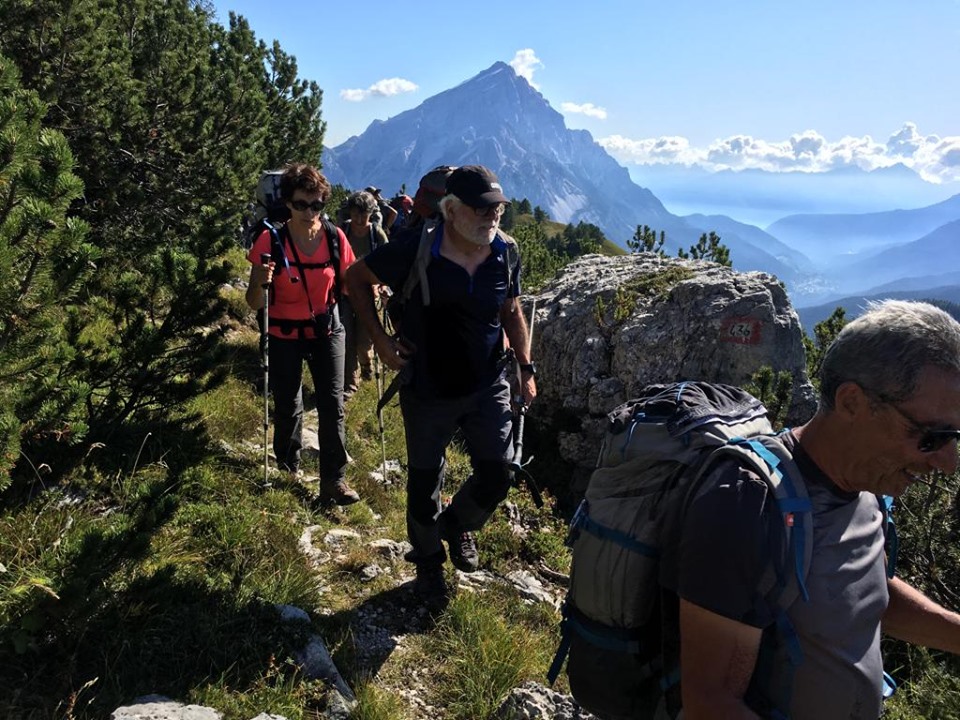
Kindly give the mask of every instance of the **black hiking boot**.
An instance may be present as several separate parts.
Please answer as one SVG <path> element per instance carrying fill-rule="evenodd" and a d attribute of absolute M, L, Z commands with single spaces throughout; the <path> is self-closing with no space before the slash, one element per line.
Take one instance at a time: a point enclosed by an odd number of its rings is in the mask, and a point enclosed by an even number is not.
<path fill-rule="evenodd" d="M 449 555 L 452 563 L 456 568 L 465 573 L 472 573 L 478 569 L 479 561 L 477 547 L 472 533 L 462 530 L 449 516 L 445 510 L 439 516 L 437 522 L 441 538 L 446 541 L 449 547 Z"/>
<path fill-rule="evenodd" d="M 343 506 L 354 504 L 360 500 L 359 494 L 351 488 L 342 480 L 331 482 L 321 480 L 321 485 L 319 494 L 316 499 L 315 504 L 322 506 L 334 505 Z"/>
<path fill-rule="evenodd" d="M 442 610 L 447 604 L 449 600 L 449 591 L 443 573 L 443 565 L 431 564 L 417 564 L 416 569 L 416 579 L 414 585 L 414 591 L 418 597 L 430 611 Z"/>

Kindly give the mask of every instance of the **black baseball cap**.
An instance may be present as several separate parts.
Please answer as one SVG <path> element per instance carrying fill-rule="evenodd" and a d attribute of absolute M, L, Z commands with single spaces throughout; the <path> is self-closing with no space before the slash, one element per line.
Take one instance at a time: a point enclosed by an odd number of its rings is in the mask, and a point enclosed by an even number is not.
<path fill-rule="evenodd" d="M 509 199 L 503 194 L 501 186 L 496 175 L 486 167 L 477 165 L 459 167 L 451 174 L 446 183 L 446 193 L 454 195 L 467 205 L 476 208 L 486 207 L 500 203 L 508 203 Z"/>

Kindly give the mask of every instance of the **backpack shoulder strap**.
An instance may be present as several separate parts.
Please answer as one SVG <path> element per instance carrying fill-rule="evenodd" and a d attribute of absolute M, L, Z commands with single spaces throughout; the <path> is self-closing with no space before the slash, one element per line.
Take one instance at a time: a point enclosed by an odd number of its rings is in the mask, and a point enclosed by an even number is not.
<path fill-rule="evenodd" d="M 342 295 L 341 261 L 341 253 L 340 232 L 335 224 L 325 217 L 321 219 L 325 234 L 328 240 L 330 260 L 334 273 L 334 302 L 339 302 Z"/>
<path fill-rule="evenodd" d="M 516 239 L 500 229 L 497 233 L 506 244 L 506 260 L 507 272 L 508 296 L 514 292 L 513 281 L 515 272 L 520 260 L 519 255 L 519 248 Z"/>
<path fill-rule="evenodd" d="M 876 495 L 881 512 L 883 515 L 883 527 L 885 542 L 885 547 L 887 558 L 887 566 L 886 570 L 888 579 L 895 577 L 898 556 L 899 544 L 899 540 L 893 515 L 895 501 L 893 497 L 888 495 Z"/>
<path fill-rule="evenodd" d="M 432 246 L 435 236 L 436 224 L 424 223 L 413 265 L 408 274 L 401 295 L 404 305 L 409 301 L 419 284 L 424 307 L 430 305 L 429 284 L 427 278 L 427 268 L 430 262 Z"/>
<path fill-rule="evenodd" d="M 791 454 L 776 436 L 759 435 L 748 438 L 735 438 L 714 452 L 712 458 L 733 455 L 745 463 L 759 476 L 766 481 L 777 503 L 778 511 L 782 519 L 788 556 L 781 565 L 785 568 L 791 567 L 793 571 L 784 578 L 778 577 L 767 582 L 771 587 L 759 588 L 763 595 L 774 589 L 777 583 L 783 583 L 783 587 L 778 589 L 777 604 L 786 609 L 798 596 L 809 599 L 805 584 L 812 560 L 813 546 L 812 506 L 805 482 Z"/>

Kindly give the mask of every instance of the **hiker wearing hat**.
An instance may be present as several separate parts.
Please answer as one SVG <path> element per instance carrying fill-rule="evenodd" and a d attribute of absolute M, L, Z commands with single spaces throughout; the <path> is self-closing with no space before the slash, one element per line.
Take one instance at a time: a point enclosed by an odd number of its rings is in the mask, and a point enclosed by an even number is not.
<path fill-rule="evenodd" d="M 357 322 L 349 298 L 344 296 L 340 304 L 340 315 L 345 331 L 344 394 L 344 398 L 349 398 L 357 391 L 360 380 L 369 380 L 373 377 L 372 368 L 372 342 L 362 323 Z M 353 250 L 356 258 L 362 258 L 388 241 L 386 234 L 382 228 L 372 222 L 371 217 L 377 206 L 374 197 L 365 190 L 351 194 L 346 203 L 349 219 L 344 223 L 343 228 Z"/>
<path fill-rule="evenodd" d="M 536 397 L 535 370 L 528 352 L 528 330 L 519 306 L 520 265 L 515 242 L 499 230 L 499 220 L 508 202 L 494 173 L 482 166 L 465 166 L 450 172 L 439 207 L 442 219 L 377 250 L 351 267 L 345 278 L 358 318 L 367 325 L 380 358 L 406 379 L 399 392 L 406 436 L 408 475 L 407 522 L 409 539 L 413 549 L 407 558 L 417 565 L 416 591 L 430 604 L 446 597 L 447 590 L 442 570 L 446 555 L 442 541 L 446 541 L 454 567 L 469 573 L 478 568 L 478 555 L 472 533 L 482 527 L 507 494 L 511 481 L 508 465 L 512 459 L 512 416 L 510 386 L 505 378 L 504 339 L 515 349 L 522 372 L 522 399 L 528 404 Z M 472 473 L 445 508 L 441 504 L 446 448 L 459 428 L 471 458 Z M 402 313 L 402 334 L 398 339 L 386 334 L 374 310 L 373 287 L 387 283 L 397 297 L 408 298 Z M 411 291 L 411 276 L 417 287 Z"/>
<path fill-rule="evenodd" d="M 381 193 L 381 189 L 371 185 L 366 187 L 364 191 L 372 196 L 376 204 L 371 216 L 372 222 L 380 227 L 386 232 L 391 228 L 396 220 L 398 213 L 389 203 L 382 198 Z"/>

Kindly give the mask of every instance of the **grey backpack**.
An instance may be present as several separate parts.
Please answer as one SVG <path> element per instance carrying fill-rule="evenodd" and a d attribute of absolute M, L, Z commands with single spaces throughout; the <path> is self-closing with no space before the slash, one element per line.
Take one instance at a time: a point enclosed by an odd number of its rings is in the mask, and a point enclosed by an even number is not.
<path fill-rule="evenodd" d="M 647 386 L 640 396 L 612 410 L 597 466 L 571 524 L 568 543 L 572 548 L 571 586 L 563 608 L 562 641 L 548 676 L 554 683 L 568 654 L 567 671 L 572 693 L 582 707 L 601 716 L 624 718 L 675 718 L 679 710 L 679 625 L 677 596 L 664 590 L 664 557 L 678 544 L 685 511 L 694 497 L 706 470 L 719 458 L 733 456 L 767 482 L 783 517 L 785 555 L 765 572 L 757 591 L 781 608 L 777 624 L 793 662 L 801 659 L 799 644 L 786 618 L 786 609 L 805 591 L 804 582 L 811 562 L 812 524 L 806 487 L 789 453 L 775 435 L 762 402 L 737 387 L 699 382 Z"/>

